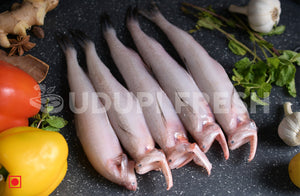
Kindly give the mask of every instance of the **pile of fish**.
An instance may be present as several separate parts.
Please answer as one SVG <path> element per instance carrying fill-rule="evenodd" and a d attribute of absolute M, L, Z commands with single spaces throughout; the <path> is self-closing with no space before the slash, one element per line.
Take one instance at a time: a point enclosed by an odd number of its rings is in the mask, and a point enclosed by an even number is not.
<path fill-rule="evenodd" d="M 106 178 L 113 182 L 123 186 L 130 190 L 136 190 L 137 184 L 134 170 L 139 174 L 143 174 L 153 170 L 161 170 L 165 177 L 168 190 L 173 186 L 171 169 L 179 168 L 192 161 L 198 165 L 204 167 L 210 175 L 212 166 L 205 154 L 216 139 L 220 145 L 223 151 L 225 159 L 229 158 L 229 149 L 233 150 L 246 143 L 250 142 L 250 153 L 248 162 L 254 158 L 257 146 L 257 129 L 255 124 L 249 117 L 248 112 L 222 66 L 208 55 L 206 51 L 195 41 L 191 35 L 168 22 L 155 6 L 150 10 L 145 11 L 129 8 L 127 14 L 127 26 L 140 54 L 123 45 L 117 37 L 108 15 L 103 14 L 101 20 L 103 35 L 109 47 L 112 58 L 126 82 L 128 90 L 117 81 L 98 56 L 93 42 L 82 32 L 78 30 L 71 31 L 72 35 L 84 49 L 87 61 L 88 75 L 84 72 L 78 63 L 76 51 L 67 35 L 60 35 L 58 40 L 65 54 L 68 67 L 68 77 L 74 108 L 76 128 L 78 137 L 89 160 L 95 169 Z M 178 52 L 187 68 L 188 72 L 173 59 L 156 40 L 148 36 L 141 30 L 137 18 L 138 12 L 154 22 L 167 36 Z M 186 130 L 191 134 L 196 143 L 189 142 Z M 133 160 L 128 159 L 127 155 L 123 152 L 122 146 Z M 155 148 L 156 142 L 161 149 Z M 224 132 L 228 138 L 227 143 Z"/>

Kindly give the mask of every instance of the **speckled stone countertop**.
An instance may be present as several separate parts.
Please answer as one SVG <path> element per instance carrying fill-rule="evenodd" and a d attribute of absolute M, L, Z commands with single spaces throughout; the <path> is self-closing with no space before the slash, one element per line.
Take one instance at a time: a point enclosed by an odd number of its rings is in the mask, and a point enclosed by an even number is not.
<path fill-rule="evenodd" d="M 258 133 L 258 145 L 256 157 L 248 164 L 247 159 L 249 151 L 249 145 L 245 145 L 238 149 L 230 152 L 230 158 L 225 162 L 220 146 L 215 143 L 206 155 L 213 165 L 212 172 L 210 176 L 201 168 L 192 163 L 173 171 L 174 187 L 167 191 L 163 175 L 159 172 L 153 172 L 143 175 L 137 175 L 138 185 L 138 190 L 134 192 L 129 191 L 108 181 L 96 172 L 88 161 L 76 136 L 73 117 L 69 104 L 67 76 L 65 58 L 54 37 L 56 31 L 65 32 L 69 29 L 80 29 L 84 31 L 95 41 L 97 50 L 104 63 L 109 67 L 118 80 L 124 83 L 111 58 L 106 44 L 102 37 L 99 19 L 101 12 L 108 12 L 116 28 L 118 36 L 124 44 L 135 49 L 133 42 L 125 26 L 125 15 L 128 5 L 148 6 L 150 1 L 135 0 L 91 0 L 87 1 L 75 0 L 61 0 L 57 8 L 47 14 L 44 27 L 45 33 L 45 38 L 40 40 L 32 36 L 31 40 L 38 45 L 29 53 L 47 62 L 50 66 L 49 74 L 43 84 L 43 97 L 56 96 L 61 105 L 57 109 L 58 115 L 62 116 L 68 120 L 69 124 L 62 131 L 69 145 L 68 170 L 66 176 L 60 185 L 51 195 L 55 196 L 62 195 L 74 195 L 78 196 L 97 195 L 223 195 L 300 195 L 300 189 L 296 188 L 291 182 L 288 175 L 288 164 L 291 158 L 300 151 L 300 147 L 289 147 L 283 143 L 277 134 L 277 128 L 283 116 L 282 104 L 286 101 L 292 102 L 294 111 L 300 111 L 299 93 L 300 89 L 300 70 L 297 66 L 296 85 L 298 92 L 298 98 L 293 98 L 288 95 L 285 89 L 275 87 L 272 91 L 269 101 L 270 105 L 265 107 L 259 106 L 249 106 L 250 115 L 259 128 Z M 282 0 L 282 11 L 280 24 L 286 25 L 285 34 L 266 38 L 278 49 L 294 49 L 300 45 L 300 19 L 299 15 L 300 5 L 292 0 Z M 227 72 L 231 77 L 233 65 L 240 58 L 229 51 L 225 37 L 221 33 L 204 29 L 193 34 L 195 38 L 208 52 L 214 58 L 223 65 Z M 184 30 L 193 28 L 194 21 L 180 11 L 181 0 L 160 0 L 158 4 L 162 12 L 167 19 Z M 139 20 L 144 31 L 158 40 L 175 59 L 181 62 L 178 55 L 163 33 L 154 25 L 141 16 Z M 214 0 L 188 0 L 186 1 L 204 7 L 211 5 L 219 13 L 228 14 L 226 10 L 230 4 L 245 5 L 247 1 L 232 0 L 228 1 Z M 1 12 L 7 10 L 13 2 L 9 0 L 1 0 L 0 7 Z M 85 65 L 85 58 L 81 49 L 77 46 L 79 63 Z M 250 45 L 246 34 L 238 33 L 239 39 Z"/>

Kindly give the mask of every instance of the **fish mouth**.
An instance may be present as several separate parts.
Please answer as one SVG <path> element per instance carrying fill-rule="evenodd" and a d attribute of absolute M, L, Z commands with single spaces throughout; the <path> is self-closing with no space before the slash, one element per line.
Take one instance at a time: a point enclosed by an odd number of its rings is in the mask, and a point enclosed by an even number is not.
<path fill-rule="evenodd" d="M 171 169 L 177 169 L 187 164 L 191 161 L 193 160 L 194 154 L 189 151 L 188 149 L 191 144 L 189 143 L 180 143 L 182 144 L 178 144 L 174 147 L 167 150 L 167 157 L 168 163 Z"/>
<path fill-rule="evenodd" d="M 108 170 L 109 172 L 105 174 L 101 173 L 104 177 L 115 183 L 120 185 L 123 186 L 129 190 L 134 191 L 137 189 L 137 183 L 136 176 L 134 171 L 134 167 L 135 163 L 134 161 L 128 159 L 127 155 L 123 153 L 117 157 L 108 161 L 106 164 L 108 165 Z"/>
<path fill-rule="evenodd" d="M 149 152 L 138 160 L 135 165 L 135 169 L 138 174 L 144 174 L 148 172 L 153 170 L 157 170 L 162 171 L 163 174 L 166 180 L 167 186 L 167 190 L 169 190 L 173 185 L 173 180 L 170 168 L 166 159 L 165 155 L 162 151 L 162 150 L 153 149 L 153 150 Z"/>
<path fill-rule="evenodd" d="M 181 143 L 170 149 L 168 151 L 167 155 L 168 163 L 171 169 L 177 169 L 187 164 L 193 160 L 196 164 L 205 168 L 208 173 L 208 175 L 210 175 L 212 166 L 211 165 L 211 164 L 204 153 L 200 150 L 199 146 L 195 143 L 192 144 L 188 143 Z"/>
<path fill-rule="evenodd" d="M 220 145 L 223 151 L 225 159 L 227 160 L 229 157 L 229 151 L 225 136 L 221 128 L 215 123 L 210 123 L 203 126 L 203 130 L 196 135 L 194 137 L 198 144 L 201 150 L 205 153 L 209 150 L 211 146 L 214 142 L 216 139 Z"/>
<path fill-rule="evenodd" d="M 249 142 L 250 144 L 250 152 L 248 160 L 248 162 L 252 161 L 255 155 L 257 147 L 257 128 L 254 122 L 255 121 L 250 120 L 249 122 L 239 126 L 234 130 L 233 129 L 232 134 L 229 134 L 228 137 L 228 145 L 230 150 L 234 150 L 245 144 Z"/>
<path fill-rule="evenodd" d="M 128 190 L 135 191 L 136 191 L 137 187 L 137 183 L 136 178 L 134 171 L 135 162 L 133 161 L 129 161 L 128 164 L 128 173 L 126 177 L 127 177 L 127 179 L 123 186 L 125 186 Z"/>

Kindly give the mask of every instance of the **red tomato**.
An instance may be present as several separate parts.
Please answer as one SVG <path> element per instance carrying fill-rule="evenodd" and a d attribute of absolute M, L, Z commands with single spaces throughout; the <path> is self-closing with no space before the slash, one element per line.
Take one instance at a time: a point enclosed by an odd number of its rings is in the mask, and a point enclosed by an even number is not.
<path fill-rule="evenodd" d="M 22 70 L 10 64 L 0 60 L 0 132 L 12 127 L 21 126 L 28 126 L 28 118 L 33 116 L 39 112 L 41 105 L 41 93 L 40 88 L 38 84 L 32 77 Z"/>

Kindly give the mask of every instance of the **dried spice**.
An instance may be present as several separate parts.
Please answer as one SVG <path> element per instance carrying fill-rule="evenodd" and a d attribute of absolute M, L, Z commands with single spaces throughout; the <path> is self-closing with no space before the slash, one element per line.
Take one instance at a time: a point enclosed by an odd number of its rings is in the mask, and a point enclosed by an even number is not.
<path fill-rule="evenodd" d="M 8 56 L 12 56 L 16 54 L 19 54 L 17 55 L 21 56 L 26 52 L 33 48 L 36 44 L 29 41 L 30 40 L 30 36 L 29 35 L 24 37 L 22 36 L 18 36 L 17 39 L 9 39 L 9 40 L 11 44 L 11 49 Z"/>

